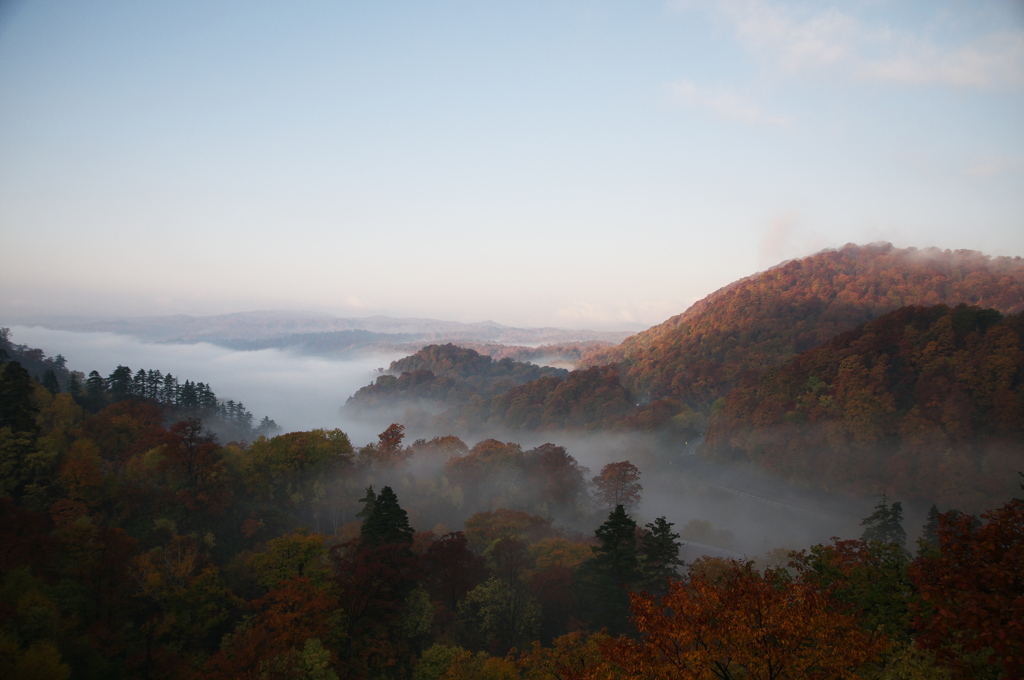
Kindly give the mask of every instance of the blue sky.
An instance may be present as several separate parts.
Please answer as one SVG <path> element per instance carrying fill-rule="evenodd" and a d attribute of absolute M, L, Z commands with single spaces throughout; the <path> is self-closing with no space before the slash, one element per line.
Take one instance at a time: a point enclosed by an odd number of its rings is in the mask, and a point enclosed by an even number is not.
<path fill-rule="evenodd" d="M 1024 255 L 1024 3 L 1017 0 L 786 2 L 767 0 L 476 2 L 61 2 L 22 0 L 0 9 L 0 320 L 34 314 L 206 314 L 257 309 L 306 309 L 353 317 L 377 314 L 591 328 L 655 324 L 734 279 L 827 247 L 884 240 L 903 246 L 975 249 L 994 255 Z"/>

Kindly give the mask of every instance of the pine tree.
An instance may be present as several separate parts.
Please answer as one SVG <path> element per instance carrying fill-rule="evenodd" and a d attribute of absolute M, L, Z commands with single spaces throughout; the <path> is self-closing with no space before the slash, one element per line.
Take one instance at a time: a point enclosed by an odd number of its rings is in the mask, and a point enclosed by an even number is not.
<path fill-rule="evenodd" d="M 409 525 L 407 512 L 399 504 L 396 494 L 388 485 L 381 489 L 380 495 L 373 496 L 372 486 L 367 489 L 367 499 L 363 511 L 367 513 L 361 527 L 360 536 L 360 544 L 366 546 L 377 546 L 385 544 L 411 544 L 415 532 Z"/>
<path fill-rule="evenodd" d="M 51 369 L 47 369 L 44 374 L 40 384 L 52 394 L 58 394 L 60 391 L 60 386 L 55 372 Z"/>
<path fill-rule="evenodd" d="M 86 395 L 94 404 L 98 404 L 102 399 L 106 391 L 106 381 L 96 370 L 90 372 L 86 382 Z"/>
<path fill-rule="evenodd" d="M 938 549 L 939 545 L 938 533 L 939 525 L 939 514 L 936 505 L 932 504 L 927 516 L 926 522 L 922 530 L 922 535 L 917 539 L 918 549 L 917 553 L 919 557 Z"/>
<path fill-rule="evenodd" d="M 636 522 L 626 514 L 623 505 L 617 505 L 606 521 L 594 532 L 600 544 L 594 549 L 594 556 L 584 564 L 582 576 L 584 593 L 590 613 L 591 622 L 595 628 L 608 627 L 614 635 L 627 631 L 630 612 L 627 588 L 635 585 L 641 576 L 636 539 Z"/>
<path fill-rule="evenodd" d="M 895 543 L 903 548 L 906 543 L 906 533 L 902 526 L 903 514 L 901 502 L 889 504 L 883 491 L 882 500 L 876 505 L 873 514 L 862 520 L 861 525 L 866 527 L 861 539 L 868 541 L 878 541 L 888 543 Z"/>
<path fill-rule="evenodd" d="M 640 560 L 641 582 L 644 590 L 657 595 L 665 595 L 668 591 L 668 579 L 679 579 L 678 568 L 685 564 L 679 557 L 680 546 L 679 535 L 671 531 L 673 525 L 663 516 L 657 518 L 654 522 L 645 525 L 649 532 L 644 536 L 640 550 Z"/>
<path fill-rule="evenodd" d="M 118 365 L 107 379 L 106 383 L 113 399 L 119 401 L 128 398 L 132 393 L 132 373 L 129 367 Z"/>

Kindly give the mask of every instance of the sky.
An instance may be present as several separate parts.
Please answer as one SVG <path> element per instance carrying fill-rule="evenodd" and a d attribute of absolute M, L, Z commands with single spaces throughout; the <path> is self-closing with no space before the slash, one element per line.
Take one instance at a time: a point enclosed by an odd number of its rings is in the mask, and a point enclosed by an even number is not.
<path fill-rule="evenodd" d="M 1024 3 L 1019 0 L 865 0 L 789 2 L 766 0 L 431 2 L 92 1 L 8 0 L 0 4 L 0 323 L 42 313 L 123 316 L 286 309 L 354 316 L 379 314 L 573 328 L 641 328 L 661 322 L 724 285 L 783 261 L 851 242 L 978 250 L 991 255 L 1024 256 Z"/>

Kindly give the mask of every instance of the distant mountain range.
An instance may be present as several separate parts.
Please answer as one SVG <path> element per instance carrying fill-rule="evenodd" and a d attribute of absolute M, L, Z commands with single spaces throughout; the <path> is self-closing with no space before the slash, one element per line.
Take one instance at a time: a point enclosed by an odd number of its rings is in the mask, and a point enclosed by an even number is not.
<path fill-rule="evenodd" d="M 108 332 L 129 335 L 149 342 L 172 343 L 206 342 L 241 350 L 284 348 L 310 354 L 333 354 L 364 350 L 382 349 L 414 352 L 426 345 L 452 343 L 522 360 L 540 357 L 552 357 L 560 361 L 574 362 L 580 359 L 582 353 L 597 346 L 617 344 L 630 335 L 630 331 L 599 331 L 552 328 L 515 328 L 492 322 L 466 323 L 420 318 L 396 318 L 381 316 L 358 318 L 342 318 L 313 313 L 281 311 L 254 311 L 210 316 L 179 315 L 125 318 L 39 316 L 16 319 L 17 323 L 78 332 Z"/>

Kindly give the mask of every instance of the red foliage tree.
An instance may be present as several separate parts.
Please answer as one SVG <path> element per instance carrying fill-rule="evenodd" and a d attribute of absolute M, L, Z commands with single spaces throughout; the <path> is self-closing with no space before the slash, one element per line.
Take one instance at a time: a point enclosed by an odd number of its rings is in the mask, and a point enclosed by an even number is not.
<path fill-rule="evenodd" d="M 984 652 L 988 663 L 1001 665 L 1006 677 L 1024 677 L 1024 501 L 1014 500 L 999 509 L 982 515 L 980 525 L 972 516 L 950 513 L 940 516 L 938 554 L 925 554 L 911 565 L 910 576 L 920 590 L 922 602 L 917 604 L 914 624 L 920 632 L 918 644 L 938 650 L 939 655 L 963 667 L 961 652 Z"/>

